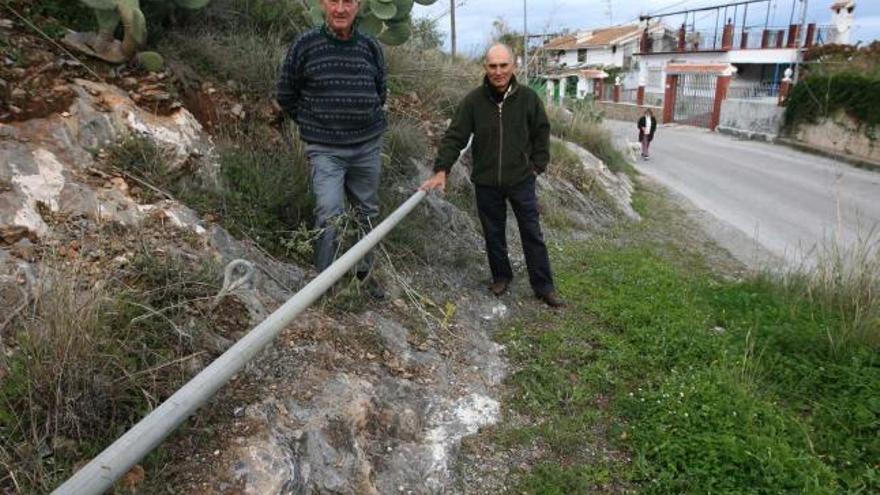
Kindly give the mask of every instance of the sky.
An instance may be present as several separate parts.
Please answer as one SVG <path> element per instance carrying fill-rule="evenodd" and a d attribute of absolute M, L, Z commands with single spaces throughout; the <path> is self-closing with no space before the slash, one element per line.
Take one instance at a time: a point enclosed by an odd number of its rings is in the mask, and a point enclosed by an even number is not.
<path fill-rule="evenodd" d="M 557 32 L 565 27 L 574 30 L 610 25 L 609 20 L 619 24 L 635 21 L 644 13 L 670 12 L 731 2 L 735 0 L 609 0 L 525 0 L 528 16 L 528 29 L 530 33 Z M 514 30 L 522 31 L 524 15 L 522 0 L 457 0 L 456 21 L 458 37 L 457 45 L 459 53 L 475 55 L 482 52 L 490 38 L 493 20 L 500 17 Z M 880 38 L 880 0 L 856 0 L 854 29 L 851 39 L 852 43 L 861 40 L 866 43 Z M 428 17 L 438 19 L 438 26 L 446 36 L 445 49 L 450 50 L 449 0 L 437 0 L 432 6 L 415 5 L 414 13 L 415 17 Z M 789 24 L 793 2 L 797 2 L 796 23 L 800 15 L 800 0 L 771 0 L 771 26 L 784 26 Z M 808 21 L 823 25 L 830 24 L 832 0 L 808 0 Z M 764 25 L 767 9 L 766 4 L 757 4 L 750 7 L 749 23 Z M 703 21 L 704 29 L 711 29 L 716 16 L 712 13 Z M 608 6 L 610 2 L 613 6 L 609 17 Z M 680 24 L 683 18 L 678 18 L 673 24 Z"/>

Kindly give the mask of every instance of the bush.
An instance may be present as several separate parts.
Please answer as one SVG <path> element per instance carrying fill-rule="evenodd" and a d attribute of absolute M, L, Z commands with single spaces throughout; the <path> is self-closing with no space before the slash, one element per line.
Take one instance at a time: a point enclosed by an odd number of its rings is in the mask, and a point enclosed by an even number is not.
<path fill-rule="evenodd" d="M 258 243 L 272 255 L 283 258 L 293 258 L 303 261 L 291 242 L 302 236 L 304 226 L 313 224 L 313 199 L 310 191 L 308 168 L 304 159 L 295 152 L 280 149 L 264 148 L 227 148 L 221 152 L 221 183 L 218 189 L 204 187 L 190 192 L 184 192 L 182 197 L 185 202 L 200 212 L 218 215 L 220 223 L 237 237 L 247 237 Z"/>
<path fill-rule="evenodd" d="M 819 122 L 822 118 L 830 118 L 841 111 L 854 118 L 865 127 L 866 133 L 871 134 L 880 121 L 880 78 L 870 77 L 866 75 L 852 72 L 822 75 L 810 75 L 795 86 L 787 100 L 784 120 L 786 131 L 793 132 L 799 124 Z"/>

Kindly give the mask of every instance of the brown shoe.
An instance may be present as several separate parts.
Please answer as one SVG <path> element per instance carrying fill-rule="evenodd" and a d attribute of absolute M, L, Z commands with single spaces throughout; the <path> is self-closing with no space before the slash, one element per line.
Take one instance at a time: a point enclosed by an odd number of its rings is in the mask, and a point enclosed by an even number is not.
<path fill-rule="evenodd" d="M 566 306 L 565 302 L 560 298 L 558 294 L 554 289 L 544 294 L 539 294 L 536 296 L 549 306 L 555 308 L 560 308 Z"/>
<path fill-rule="evenodd" d="M 489 285 L 489 289 L 493 295 L 497 296 L 501 296 L 507 291 L 510 281 L 505 279 L 494 281 Z"/>

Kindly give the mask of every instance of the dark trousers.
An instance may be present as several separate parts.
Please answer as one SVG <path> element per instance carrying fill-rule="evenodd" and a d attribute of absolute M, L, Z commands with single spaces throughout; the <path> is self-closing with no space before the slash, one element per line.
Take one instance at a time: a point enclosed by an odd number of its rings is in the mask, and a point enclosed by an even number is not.
<path fill-rule="evenodd" d="M 545 294 L 554 289 L 548 254 L 539 222 L 538 206 L 535 191 L 535 177 L 532 176 L 518 184 L 505 188 L 476 185 L 476 198 L 477 208 L 485 239 L 488 259 L 493 281 L 514 279 L 508 255 L 506 235 L 507 201 L 510 203 L 517 221 L 531 285 L 536 294 Z"/>

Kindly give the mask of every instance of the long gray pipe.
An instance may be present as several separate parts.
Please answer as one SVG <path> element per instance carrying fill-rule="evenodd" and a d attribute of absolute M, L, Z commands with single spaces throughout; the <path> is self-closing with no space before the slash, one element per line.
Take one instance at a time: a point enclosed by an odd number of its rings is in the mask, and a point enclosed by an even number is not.
<path fill-rule="evenodd" d="M 198 408 L 204 404 L 270 342 L 299 314 L 306 309 L 346 273 L 422 201 L 427 193 L 423 191 L 418 191 L 360 241 L 335 262 L 206 368 L 54 491 L 54 495 L 99 495 L 111 488 L 114 483 L 151 451 Z"/>

